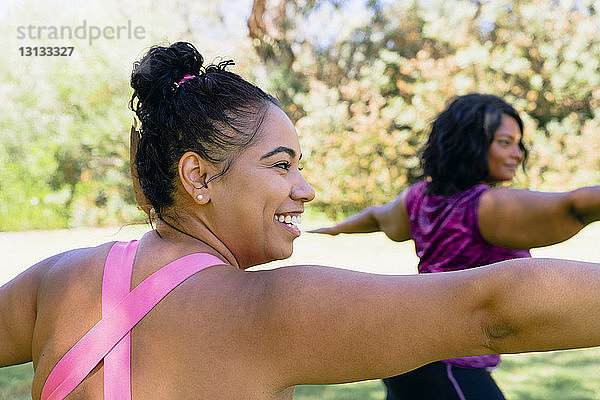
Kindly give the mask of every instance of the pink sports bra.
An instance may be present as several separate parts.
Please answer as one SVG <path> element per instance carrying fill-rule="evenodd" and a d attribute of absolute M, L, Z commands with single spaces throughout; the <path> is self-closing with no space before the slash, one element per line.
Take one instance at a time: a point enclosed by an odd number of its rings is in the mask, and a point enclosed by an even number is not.
<path fill-rule="evenodd" d="M 62 400 L 78 386 L 100 361 L 104 359 L 104 400 L 131 400 L 130 367 L 130 330 L 159 302 L 171 291 L 186 279 L 205 268 L 216 265 L 226 265 L 223 261 L 212 255 L 201 253 L 187 255 L 168 264 L 151 275 L 130 291 L 133 266 L 139 242 L 116 242 L 110 250 L 105 263 L 102 286 L 102 319 L 83 336 L 60 360 L 48 376 L 41 393 L 41 400 Z"/>

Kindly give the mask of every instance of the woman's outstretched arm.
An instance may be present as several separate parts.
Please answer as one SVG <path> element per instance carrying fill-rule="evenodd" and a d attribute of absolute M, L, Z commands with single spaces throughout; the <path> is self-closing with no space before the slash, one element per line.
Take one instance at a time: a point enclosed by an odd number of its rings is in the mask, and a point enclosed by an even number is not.
<path fill-rule="evenodd" d="M 409 221 L 405 203 L 405 191 L 398 195 L 394 200 L 382 205 L 369 207 L 331 227 L 312 230 L 308 232 L 335 235 L 342 233 L 364 233 L 382 231 L 391 239 L 395 241 L 404 241 L 410 239 Z"/>
<path fill-rule="evenodd" d="M 600 186 L 592 186 L 578 189 L 570 192 L 560 193 L 547 193 L 516 189 L 501 188 L 491 189 L 483 193 L 481 197 L 478 212 L 481 236 L 490 243 L 500 246 L 521 249 L 551 245 L 564 241 L 576 234 L 586 225 L 592 222 L 600 220 Z"/>
<path fill-rule="evenodd" d="M 435 360 L 464 356 L 574 348 L 600 345 L 600 264 L 559 260 L 521 259 L 506 261 L 486 267 L 448 273 L 407 276 L 380 276 L 320 267 L 291 267 L 261 272 L 266 283 L 263 300 L 265 318 L 261 318 L 260 337 L 268 343 L 266 356 L 275 375 L 272 379 L 286 385 L 301 384 L 323 384 L 379 378 L 398 374 Z"/>
<path fill-rule="evenodd" d="M 485 268 L 479 268 L 475 273 L 481 274 L 479 291 L 490 305 L 486 308 L 484 325 L 489 342 L 485 345 L 497 353 L 514 353 L 598 346 L 600 341 L 600 264 L 564 260 L 544 259 L 515 259 L 492 265 L 499 272 L 497 277 L 485 273 Z"/>
<path fill-rule="evenodd" d="M 37 306 L 37 293 L 39 285 L 49 265 L 54 262 L 56 257 L 45 260 L 31 267 L 9 282 L 0 287 L 0 367 L 32 361 L 32 346 Z"/>

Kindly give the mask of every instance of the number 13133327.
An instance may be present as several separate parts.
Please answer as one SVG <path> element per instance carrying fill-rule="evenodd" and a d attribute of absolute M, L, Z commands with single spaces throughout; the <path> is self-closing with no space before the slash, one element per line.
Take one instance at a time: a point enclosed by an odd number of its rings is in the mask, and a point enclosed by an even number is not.
<path fill-rule="evenodd" d="M 65 47 L 47 46 L 42 47 L 20 47 L 19 50 L 21 56 L 63 56 L 72 56 L 74 49 L 74 47 Z"/>

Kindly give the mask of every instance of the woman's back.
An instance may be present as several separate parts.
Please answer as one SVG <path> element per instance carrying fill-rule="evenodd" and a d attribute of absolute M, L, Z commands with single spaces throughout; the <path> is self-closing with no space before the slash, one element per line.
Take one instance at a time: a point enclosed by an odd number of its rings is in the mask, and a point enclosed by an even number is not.
<path fill-rule="evenodd" d="M 279 394 L 265 392 L 265 382 L 273 381 L 265 376 L 261 358 L 260 326 L 257 326 L 257 288 L 248 274 L 232 267 L 223 265 L 213 267 L 192 276 L 178 286 L 148 313 L 131 331 L 131 385 L 133 398 L 229 398 L 237 393 L 242 397 L 273 399 L 291 398 L 291 390 Z M 34 361 L 36 370 L 33 386 L 33 396 L 37 399 L 49 374 L 59 360 L 102 316 L 101 300 L 104 263 L 112 244 L 108 243 L 95 248 L 75 250 L 49 260 L 45 267 L 48 271 L 40 283 L 37 300 L 38 307 L 33 342 Z M 133 269 L 132 288 L 164 265 L 189 253 L 189 250 L 159 247 L 155 240 L 142 241 Z M 103 366 L 102 361 L 67 398 L 80 399 L 101 397 L 103 392 Z"/>
<path fill-rule="evenodd" d="M 529 250 L 511 249 L 494 245 L 488 242 L 481 236 L 478 216 L 480 197 L 491 187 L 484 184 L 479 184 L 458 193 L 448 196 L 439 195 L 428 193 L 427 189 L 428 181 L 423 181 L 414 185 L 408 190 L 405 198 L 406 208 L 410 226 L 411 238 L 415 241 L 416 252 L 420 259 L 418 268 L 420 273 L 439 272 L 464 269 L 482 266 L 509 259 L 531 257 Z"/>

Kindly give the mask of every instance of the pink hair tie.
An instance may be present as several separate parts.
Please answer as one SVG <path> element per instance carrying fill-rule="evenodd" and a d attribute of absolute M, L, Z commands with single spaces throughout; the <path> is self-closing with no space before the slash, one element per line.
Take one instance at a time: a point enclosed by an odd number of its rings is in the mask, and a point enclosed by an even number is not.
<path fill-rule="evenodd" d="M 196 78 L 196 76 L 194 75 L 186 74 L 179 82 L 174 85 L 177 87 L 178 87 L 185 82 L 192 79 Z"/>

